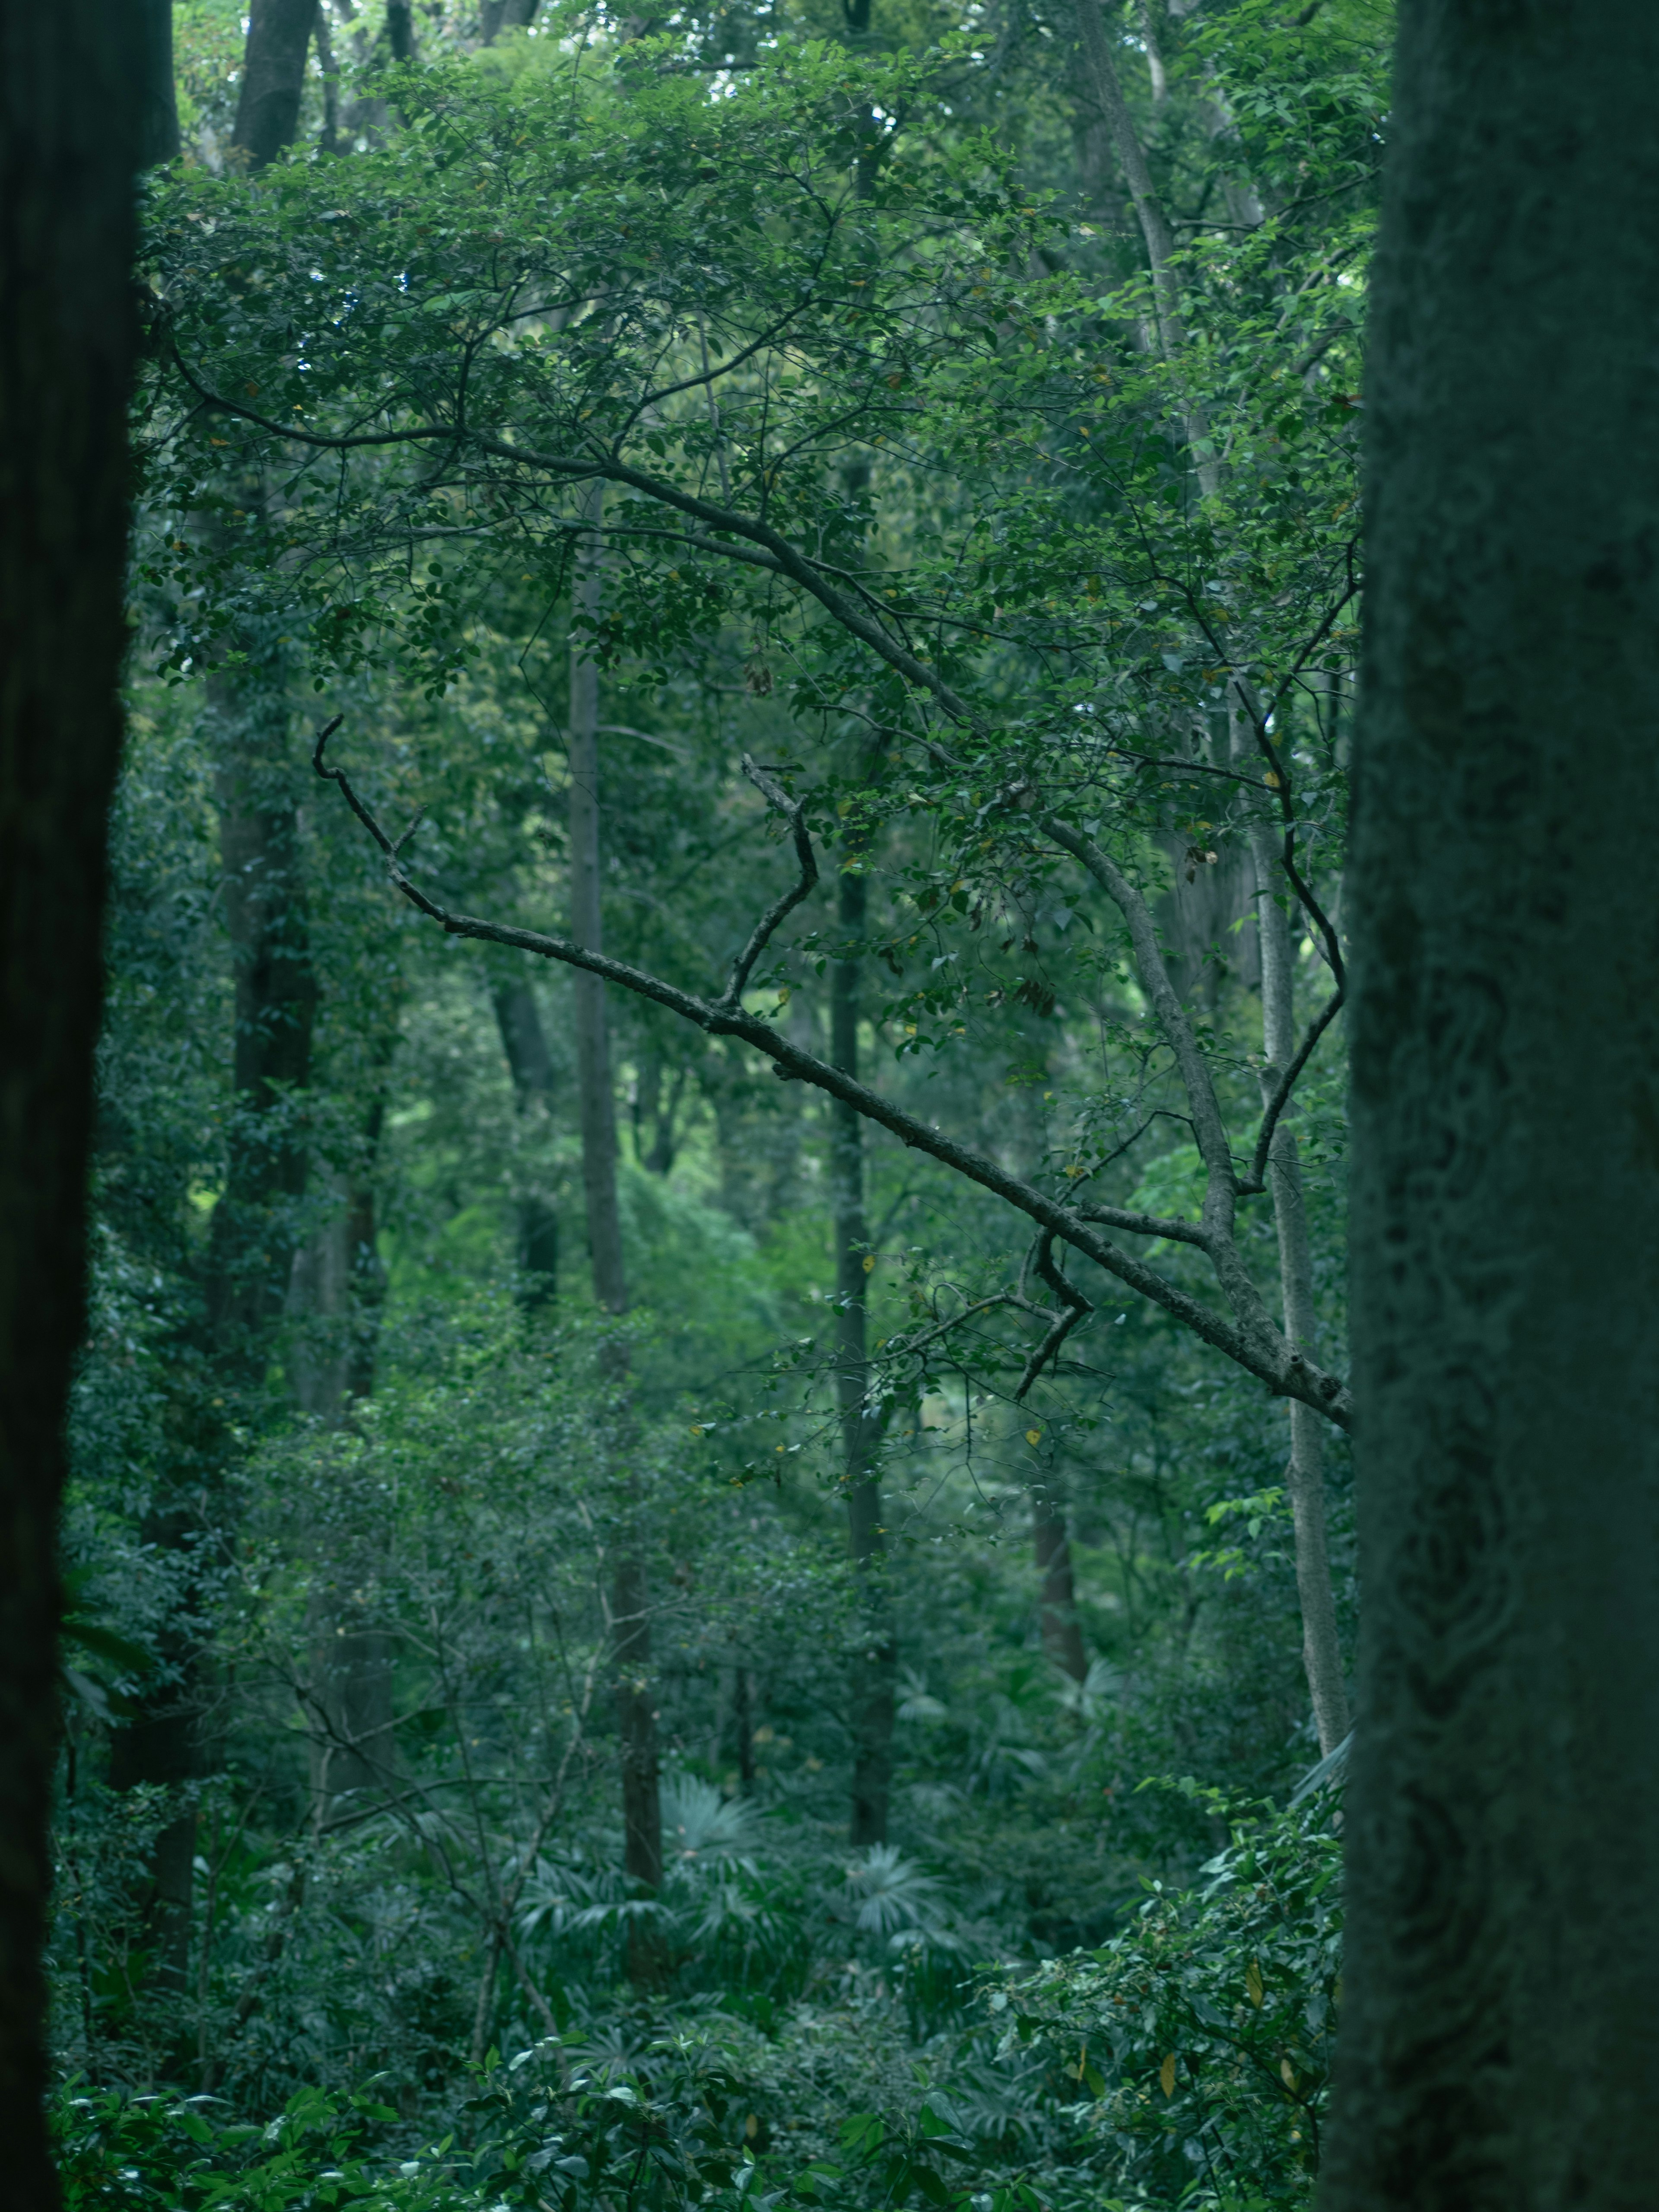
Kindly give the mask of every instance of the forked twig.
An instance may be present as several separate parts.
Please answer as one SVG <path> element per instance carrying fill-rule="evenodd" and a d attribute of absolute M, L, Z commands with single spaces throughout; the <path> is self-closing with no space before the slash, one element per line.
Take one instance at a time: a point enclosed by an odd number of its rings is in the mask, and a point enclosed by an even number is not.
<path fill-rule="evenodd" d="M 819 877 L 811 840 L 804 822 L 804 801 L 792 800 L 775 780 L 745 752 L 740 761 L 744 775 L 790 826 L 800 870 L 798 883 L 775 902 L 756 926 L 745 946 L 733 963 L 721 1006 L 734 1008 L 739 1002 L 750 970 L 777 927 L 815 888 Z"/>
<path fill-rule="evenodd" d="M 1292 1091 L 1324 1031 L 1345 1003 L 1345 987 L 1340 984 L 1310 1025 L 1307 1036 L 1291 1062 L 1281 1076 L 1266 1110 L 1248 1176 L 1237 1182 L 1237 1194 L 1242 1198 L 1260 1194 L 1264 1191 L 1267 1166 L 1274 1133 Z"/>
<path fill-rule="evenodd" d="M 1046 1230 L 1036 1238 L 1026 1264 L 1033 1264 L 1044 1281 L 1061 1302 L 1061 1307 L 1039 1345 L 1028 1359 L 1020 1381 L 1013 1394 L 1013 1403 L 1020 1403 L 1049 1361 L 1056 1357 L 1070 1333 L 1095 1310 L 1091 1304 L 1063 1274 L 1053 1260 L 1054 1233 Z"/>

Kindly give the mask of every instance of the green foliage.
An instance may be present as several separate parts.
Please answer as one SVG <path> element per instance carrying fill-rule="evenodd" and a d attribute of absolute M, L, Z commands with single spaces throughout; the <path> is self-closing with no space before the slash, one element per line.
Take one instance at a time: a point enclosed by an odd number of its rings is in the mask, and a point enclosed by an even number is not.
<path fill-rule="evenodd" d="M 1329 2088 L 1340 1985 L 1340 1848 L 1328 1799 L 1316 1795 L 1298 1809 L 1254 1811 L 1185 1784 L 1185 1791 L 1231 1833 L 1227 1845 L 1204 1865 L 1202 1887 L 1176 1893 L 1156 1882 L 1122 1934 L 1094 1952 L 1044 1964 L 1036 1973 L 1012 1979 L 990 2002 L 1005 2016 L 1004 2046 L 1038 2050 L 1075 2085 L 1078 2154 L 1115 2190 L 1149 2202 L 1237 2209 L 1310 2203 Z"/>

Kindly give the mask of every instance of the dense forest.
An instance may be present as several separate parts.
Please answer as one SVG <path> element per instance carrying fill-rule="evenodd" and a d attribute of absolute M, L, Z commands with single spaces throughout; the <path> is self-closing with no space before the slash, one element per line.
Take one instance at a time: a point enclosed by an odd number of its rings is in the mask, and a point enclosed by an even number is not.
<path fill-rule="evenodd" d="M 1348 1349 L 1349 752 L 1359 698 L 1361 356 L 1389 117 L 1393 11 L 1380 0 L 751 0 L 622 15 L 561 0 L 184 0 L 145 9 L 125 760 L 114 799 L 92 1158 L 88 1331 L 72 1390 L 49 1963 L 56 2151 L 70 2206 L 940 2207 L 981 2212 L 1310 2204 L 1318 2184 L 1341 1989 L 1343 1812 L 1358 1600 Z"/>

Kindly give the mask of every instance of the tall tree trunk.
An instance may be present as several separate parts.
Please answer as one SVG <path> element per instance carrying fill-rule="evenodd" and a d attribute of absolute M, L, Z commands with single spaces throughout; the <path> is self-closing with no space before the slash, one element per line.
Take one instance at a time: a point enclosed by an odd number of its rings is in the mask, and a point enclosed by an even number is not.
<path fill-rule="evenodd" d="M 875 1463 L 876 1425 L 866 1405 L 868 1375 L 866 1343 L 867 1230 L 865 1204 L 862 1116 L 837 1100 L 831 1106 L 831 1210 L 836 1265 L 836 1382 L 851 1548 L 859 1584 L 860 1641 L 853 1668 L 854 1769 L 849 1833 L 855 1846 L 885 1842 L 888 1822 L 897 1646 L 885 1578 L 885 1542 L 879 1482 Z M 840 873 L 837 920 L 849 949 L 831 968 L 832 1060 L 837 1067 L 857 1076 L 861 961 L 853 945 L 866 933 L 866 879 L 856 864 Z"/>
<path fill-rule="evenodd" d="M 384 1799 L 392 1774 L 394 1749 L 393 1638 L 361 1605 L 341 1601 L 336 1590 L 324 1590 L 311 1609 L 312 1657 L 311 1771 L 313 1825 L 320 1833 L 340 1817 Z M 326 1571 L 329 1562 L 319 1560 L 315 1571 Z M 371 1544 L 378 1532 L 368 1531 Z"/>
<path fill-rule="evenodd" d="M 625 1872 L 654 1891 L 662 1881 L 662 1851 L 656 1716 L 651 1668 L 651 1618 L 637 1478 L 629 1477 L 611 1591 L 617 1710 L 621 1745 Z M 605 986 L 601 979 L 578 969 L 574 975 L 579 1101 L 589 1243 L 596 1299 L 610 1313 L 621 1316 L 628 1304 L 617 1184 L 617 1139 Z M 572 935 L 579 944 L 597 951 L 602 947 L 598 665 L 576 641 L 572 644 L 569 737 Z M 599 615 L 603 582 L 599 540 L 585 544 L 576 589 L 576 607 L 591 622 Z M 629 1971 L 635 1980 L 647 1984 L 659 1976 L 658 1947 L 641 1922 L 630 1923 Z M 596 485 L 587 495 L 587 520 L 597 527 L 602 513 L 603 487 Z M 625 1370 L 625 1353 L 613 1354 L 612 1374 L 620 1383 Z"/>
<path fill-rule="evenodd" d="M 140 166 L 149 168 L 176 158 L 181 149 L 173 63 L 172 0 L 136 0 L 143 47 L 142 75 Z"/>
<path fill-rule="evenodd" d="M 302 1103 L 309 1082 L 316 997 L 289 745 L 289 713 L 279 650 L 245 639 L 252 663 L 244 673 L 213 673 L 207 686 L 215 744 L 224 905 L 234 974 L 233 1109 L 225 1190 L 215 1210 L 211 1237 L 210 1306 L 217 1358 L 227 1376 L 246 1390 L 258 1388 L 270 1357 L 272 1333 L 286 1306 L 296 1243 L 296 1213 L 307 1186 L 309 1149 Z"/>
<path fill-rule="evenodd" d="M 1347 1712 L 1329 1571 L 1324 1499 L 1322 1437 L 1316 1414 L 1292 1401 L 1291 1458 L 1287 1478 L 1294 1522 L 1298 1593 L 1303 1612 L 1304 1665 L 1322 1750 L 1331 1750 L 1346 1732 Z M 1153 277 L 1162 350 L 1172 367 L 1185 337 L 1171 258 L 1172 236 L 1119 83 L 1097 0 L 1079 0 L 1085 50 L 1134 198 Z M 1252 834 L 1259 884 L 1257 900 L 1267 1057 L 1273 1072 L 1263 1072 L 1263 1100 L 1270 1097 L 1277 1073 L 1294 1054 L 1293 972 L 1287 932 L 1273 895 L 1282 873 L 1267 832 Z M 1294 1136 L 1281 1120 L 1272 1151 L 1269 1170 L 1279 1247 L 1282 1300 L 1287 1335 L 1310 1344 L 1314 1332 L 1310 1256 Z M 1195 401 L 1186 409 L 1186 429 L 1203 494 L 1212 496 L 1221 486 L 1220 467 L 1209 454 L 1207 418 Z"/>
<path fill-rule="evenodd" d="M 85 1194 L 92 1121 L 93 1054 L 100 1007 L 107 813 L 122 740 L 117 685 L 126 637 L 124 605 L 129 489 L 126 419 L 134 349 L 132 181 L 140 151 L 142 64 L 131 10 L 107 0 L 58 0 L 58 5 L 0 9 L 0 2117 L 13 2202 L 48 2212 L 60 2202 L 45 2134 L 46 1995 L 41 1959 L 50 1875 L 46 1829 L 57 1735 L 58 1528 L 68 1387 L 83 1326 Z"/>
<path fill-rule="evenodd" d="M 544 1119 L 550 1107 L 554 1082 L 552 1064 L 533 991 L 524 976 L 498 981 L 491 991 L 498 1026 L 513 1081 L 518 1112 L 523 1123 Z M 520 1279 L 520 1299 L 526 1312 L 536 1312 L 550 1306 L 556 1301 L 559 1254 L 559 1225 L 556 1212 L 542 1191 L 521 1188 L 514 1201 L 517 1221 L 517 1257 Z"/>
<path fill-rule="evenodd" d="M 1347 1731 L 1348 1716 L 1329 1571 L 1323 1476 L 1323 1441 L 1318 1415 L 1292 1401 L 1287 1486 L 1292 1507 L 1298 1593 L 1303 1614 L 1304 1666 L 1322 1751 L 1332 1750 Z M 1174 239 L 1118 79 L 1098 0 L 1079 0 L 1079 20 L 1085 56 L 1136 206 L 1152 278 L 1161 349 L 1172 368 L 1187 340 L 1173 259 Z M 1273 895 L 1283 877 L 1271 837 L 1264 830 L 1251 836 L 1259 886 L 1256 901 L 1262 970 L 1265 1052 L 1263 1099 L 1270 1098 L 1277 1074 L 1295 1054 L 1293 970 L 1285 918 Z M 1272 1150 L 1268 1170 L 1279 1248 L 1282 1302 L 1286 1334 L 1310 1347 L 1316 1330 L 1306 1218 L 1294 1134 L 1281 1119 Z M 1194 399 L 1186 405 L 1185 426 L 1202 493 L 1211 497 L 1221 488 L 1222 471 L 1210 453 L 1208 416 Z"/>
<path fill-rule="evenodd" d="M 1048 1482 L 1035 1483 L 1031 1492 L 1034 1552 L 1040 1583 L 1040 1621 L 1044 1654 L 1073 1680 L 1080 1683 L 1087 1679 L 1088 1660 L 1076 1611 L 1074 1580 L 1064 1498 Z"/>
<path fill-rule="evenodd" d="M 215 1208 L 209 1239 L 207 1299 L 210 1360 L 226 1396 L 245 1407 L 263 1389 L 280 1324 L 289 1308 L 297 1243 L 295 1216 L 307 1182 L 307 1141 L 300 1103 L 308 1085 L 315 996 L 287 746 L 289 719 L 280 660 L 250 635 L 248 672 L 208 678 L 209 714 L 216 751 L 223 894 L 235 976 L 232 1109 L 225 1188 Z M 169 1470 L 140 1529 L 143 1540 L 179 1559 L 181 1589 L 161 1642 L 170 1665 L 164 1686 L 139 1695 L 137 1714 L 113 1734 L 110 1775 L 118 1791 L 153 1785 L 177 1792 L 172 1814 L 157 1834 L 135 1907 L 162 1979 L 179 1984 L 185 1978 L 191 1932 L 198 1815 L 185 1787 L 202 1770 L 201 1717 L 207 1699 L 208 1652 L 198 1571 L 217 1565 L 231 1540 L 222 1487 L 227 1431 L 210 1464 L 186 1458 Z M 331 1379 L 307 1374 L 320 1398 Z"/>
<path fill-rule="evenodd" d="M 252 0 L 232 146 L 244 155 L 251 170 L 263 168 L 295 139 L 297 131 L 308 47 L 317 9 L 317 0 Z"/>
<path fill-rule="evenodd" d="M 1152 283 L 1160 350 L 1170 366 L 1176 367 L 1188 338 L 1174 259 L 1174 236 L 1153 181 L 1146 154 L 1121 88 L 1098 0 L 1078 0 L 1078 20 L 1084 54 L 1098 104 L 1119 155 L 1143 236 Z M 1200 400 L 1188 396 L 1184 407 L 1185 434 L 1203 495 L 1212 496 L 1219 487 L 1220 470 L 1211 451 L 1207 414 Z"/>
<path fill-rule="evenodd" d="M 378 1485 L 355 1491 L 348 1476 L 337 1486 L 321 1526 L 313 1529 L 309 1546 L 310 1703 L 307 1708 L 313 1825 L 318 1832 L 385 1796 L 394 1767 L 393 1642 L 374 1591 L 384 1577 L 390 1531 Z M 290 1297 L 289 1382 L 295 1402 L 331 1430 L 345 1427 L 356 1405 L 372 1395 L 384 1275 L 376 1245 L 373 1182 L 374 1152 L 384 1120 L 384 1098 L 376 1098 L 368 1118 L 364 1150 L 351 1175 L 334 1177 L 336 1201 L 295 1261 Z M 375 1056 L 389 1060 L 393 1034 L 389 1027 Z"/>
<path fill-rule="evenodd" d="M 479 15 L 483 44 L 491 44 L 502 29 L 527 27 L 533 22 L 538 10 L 539 0 L 482 0 Z"/>
<path fill-rule="evenodd" d="M 1347 1801 L 1348 1963 L 1325 2212 L 1621 2212 L 1652 2202 L 1659 2162 L 1659 1893 L 1651 1866 L 1659 1804 L 1659 994 L 1652 829 L 1659 812 L 1659 11 L 1638 0 L 1573 10 L 1525 0 L 1498 9 L 1407 0 L 1401 12 L 1381 250 L 1373 280 L 1369 388 L 1369 580 L 1348 909 L 1353 927 L 1353 1322 L 1362 1586 L 1356 1750 Z"/>
<path fill-rule="evenodd" d="M 1296 1577 L 1304 1630 L 1304 1661 L 1322 1755 L 1333 1750 L 1349 1732 L 1350 1718 L 1329 1565 L 1324 1475 L 1324 1424 L 1312 1409 L 1293 1400 L 1289 1409 L 1291 1450 L 1285 1480 L 1292 1512 Z M 1294 1003 L 1294 962 L 1288 920 L 1277 896 L 1282 879 L 1277 836 L 1265 827 L 1251 833 L 1258 887 L 1256 902 L 1265 1043 L 1260 1086 L 1265 1109 L 1297 1049 Z M 1267 1175 L 1276 1224 L 1285 1335 L 1313 1357 L 1318 1349 L 1310 1245 L 1292 1115 L 1287 1110 L 1277 1126 L 1270 1151 Z"/>

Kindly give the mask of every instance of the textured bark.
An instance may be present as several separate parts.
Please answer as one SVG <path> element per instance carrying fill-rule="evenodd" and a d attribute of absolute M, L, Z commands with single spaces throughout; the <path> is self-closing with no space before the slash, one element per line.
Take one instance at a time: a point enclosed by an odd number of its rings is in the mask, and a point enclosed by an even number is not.
<path fill-rule="evenodd" d="M 625 1872 L 653 1890 L 663 1875 L 659 1761 L 652 1663 L 649 1591 L 638 1520 L 640 1501 L 637 1480 L 627 1481 L 623 1525 L 619 1535 L 611 1596 L 616 1703 L 621 1748 Z M 575 978 L 578 1089 L 589 1243 L 596 1299 L 607 1312 L 620 1316 L 628 1304 L 617 1186 L 617 1141 L 605 985 L 598 976 L 580 972 Z M 602 945 L 598 665 L 576 645 L 572 645 L 569 730 L 572 933 L 577 943 L 598 951 Z M 629 1976 L 641 1984 L 660 1978 L 659 1948 L 647 1923 L 629 1923 Z M 576 586 L 576 608 L 591 621 L 599 611 L 603 578 L 597 541 L 585 547 Z M 602 511 L 602 487 L 589 494 L 588 519 L 597 525 Z M 618 1356 L 612 1369 L 619 1380 L 625 1361 Z"/>
<path fill-rule="evenodd" d="M 1035 1559 L 1040 1582 L 1040 1621 L 1044 1654 L 1074 1681 L 1085 1681 L 1089 1665 L 1076 1611 L 1074 1580 L 1065 1504 L 1046 1484 L 1033 1487 L 1031 1502 Z"/>
<path fill-rule="evenodd" d="M 1348 910 L 1353 930 L 1353 1315 L 1363 1592 L 1356 1746 L 1347 1801 L 1348 1966 L 1326 2212 L 1632 2212 L 1653 2202 L 1659 2161 L 1659 1894 L 1651 1864 L 1659 1817 L 1659 903 L 1653 896 L 1659 706 L 1659 12 L 1643 0 L 1589 8 L 1408 0 L 1401 13 L 1389 176 L 1370 319 L 1368 593 Z"/>
<path fill-rule="evenodd" d="M 308 46 L 317 9 L 317 0 L 252 0 L 236 117 L 230 143 L 245 155 L 250 169 L 262 168 L 292 142 L 296 134 Z"/>
<path fill-rule="evenodd" d="M 865 1403 L 867 1383 L 866 1220 L 861 1115 L 840 1099 L 831 1108 L 831 1212 L 836 1262 L 836 1382 L 851 1549 L 860 1587 L 861 1640 L 853 1668 L 854 1771 L 849 1834 L 855 1846 L 887 1840 L 897 1648 L 884 1578 L 885 1544 L 879 1483 L 874 1463 L 877 1426 Z M 832 1060 L 843 1073 L 857 1077 L 860 961 L 855 954 L 833 963 L 831 984 Z M 849 869 L 839 877 L 838 923 L 846 939 L 861 939 L 866 927 L 866 883 L 862 872 Z"/>
<path fill-rule="evenodd" d="M 40 1960 L 50 1873 L 46 1832 L 57 1735 L 58 1524 L 68 1387 L 83 1322 L 85 1192 L 91 1134 L 93 1054 L 100 1006 L 106 814 L 121 747 L 117 683 L 126 637 L 123 604 L 129 493 L 126 417 L 134 347 L 131 185 L 140 151 L 142 63 L 131 10 L 109 0 L 57 0 L 57 5 L 0 9 L 0 2114 L 10 2201 L 45 2212 L 60 2201 L 45 2136 L 45 1989 Z"/>
<path fill-rule="evenodd" d="M 1351 1722 L 1329 1565 L 1324 1475 L 1324 1424 L 1312 1409 L 1294 1401 L 1288 1408 L 1291 1448 L 1285 1480 L 1292 1511 L 1296 1577 L 1304 1632 L 1304 1661 L 1322 1756 L 1334 1749 L 1348 1732 Z M 1282 879 L 1277 837 L 1265 828 L 1253 832 L 1251 842 L 1257 877 L 1257 932 L 1261 958 L 1264 1040 L 1261 1085 L 1265 1109 L 1297 1049 L 1293 957 L 1288 920 L 1277 895 Z M 1285 1334 L 1291 1341 L 1316 1357 L 1317 1343 L 1310 1247 L 1297 1147 L 1291 1123 L 1293 1106 L 1279 1119 L 1269 1152 L 1267 1180 L 1274 1209 Z"/>

